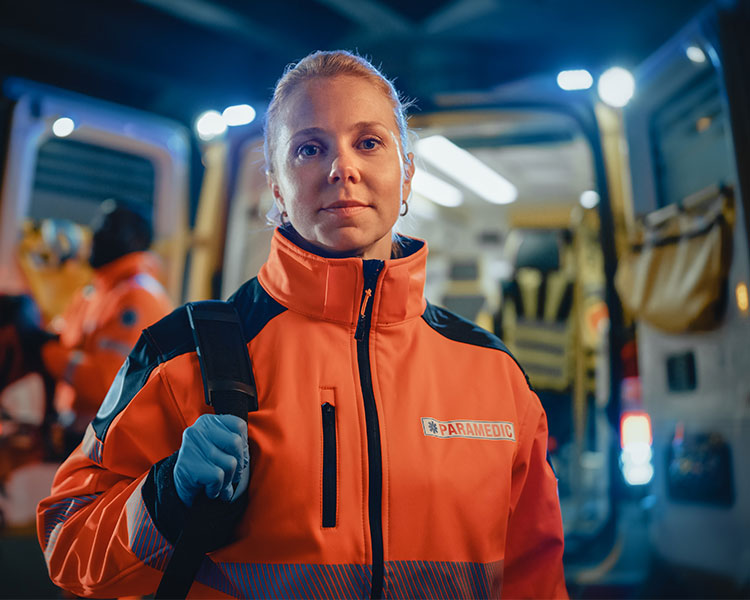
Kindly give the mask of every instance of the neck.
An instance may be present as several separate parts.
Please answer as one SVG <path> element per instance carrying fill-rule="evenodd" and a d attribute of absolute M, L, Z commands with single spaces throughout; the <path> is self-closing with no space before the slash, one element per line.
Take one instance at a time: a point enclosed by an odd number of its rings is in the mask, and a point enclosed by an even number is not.
<path fill-rule="evenodd" d="M 314 244 L 302 237 L 289 222 L 281 226 L 279 230 L 285 237 L 303 250 L 324 258 L 364 258 L 362 253 L 354 251 L 337 251 L 328 249 Z M 391 257 L 394 257 L 392 248 Z"/>

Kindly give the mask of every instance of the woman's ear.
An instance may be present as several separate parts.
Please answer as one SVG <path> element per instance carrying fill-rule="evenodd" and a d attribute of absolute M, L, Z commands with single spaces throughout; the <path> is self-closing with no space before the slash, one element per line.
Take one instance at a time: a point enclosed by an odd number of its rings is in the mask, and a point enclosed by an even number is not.
<path fill-rule="evenodd" d="M 402 186 L 402 198 L 408 198 L 411 191 L 412 180 L 415 171 L 414 156 L 412 152 L 407 155 L 408 161 L 404 165 L 404 180 Z"/>
<path fill-rule="evenodd" d="M 284 202 L 279 185 L 275 181 L 271 174 L 267 173 L 266 177 L 268 186 L 272 193 L 274 200 L 274 202 L 279 210 L 280 213 L 284 213 L 286 209 L 285 208 Z"/>
<path fill-rule="evenodd" d="M 410 152 L 407 156 L 408 161 L 406 165 L 405 170 L 406 179 L 410 181 L 412 179 L 415 169 L 414 154 Z"/>

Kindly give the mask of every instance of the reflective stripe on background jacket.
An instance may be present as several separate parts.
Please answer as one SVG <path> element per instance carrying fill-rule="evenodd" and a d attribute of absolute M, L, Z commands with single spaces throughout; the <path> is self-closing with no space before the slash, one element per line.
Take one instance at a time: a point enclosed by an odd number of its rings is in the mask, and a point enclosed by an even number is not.
<path fill-rule="evenodd" d="M 544 413 L 524 375 L 499 339 L 423 299 L 426 245 L 403 237 L 406 257 L 392 260 L 324 259 L 301 250 L 276 231 L 269 259 L 256 279 L 249 281 L 231 298 L 241 316 L 258 390 L 259 410 L 248 415 L 252 474 L 248 506 L 238 530 L 238 541 L 208 555 L 191 590 L 191 597 L 368 597 L 382 588 L 383 597 L 481 597 L 534 598 L 566 596 L 562 567 L 563 536 L 555 477 L 546 458 L 547 429 Z M 145 331 L 120 372 L 80 448 L 60 467 L 50 496 L 38 506 L 38 531 L 53 582 L 77 594 L 110 597 L 154 592 L 172 549 L 165 526 L 167 507 L 154 501 L 154 464 L 178 450 L 183 430 L 211 408 L 205 405 L 201 375 L 184 307 Z"/>
<path fill-rule="evenodd" d="M 59 342 L 48 342 L 43 348 L 43 359 L 47 370 L 59 382 L 55 394 L 55 404 L 58 411 L 73 411 L 84 420 L 81 431 L 96 413 L 122 363 L 138 339 L 142 329 L 162 318 L 172 310 L 173 306 L 163 287 L 157 280 L 158 266 L 157 258 L 149 252 L 134 252 L 126 255 L 96 270 L 93 283 L 79 292 L 63 314 Z"/>

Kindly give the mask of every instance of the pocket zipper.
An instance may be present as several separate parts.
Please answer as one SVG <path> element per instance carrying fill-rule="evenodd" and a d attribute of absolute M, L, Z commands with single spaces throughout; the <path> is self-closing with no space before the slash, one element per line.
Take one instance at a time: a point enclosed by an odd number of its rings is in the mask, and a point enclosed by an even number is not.
<path fill-rule="evenodd" d="M 322 496 L 322 527 L 336 527 L 337 499 L 337 458 L 336 437 L 335 406 L 327 402 L 321 406 L 322 414 L 323 442 Z"/>

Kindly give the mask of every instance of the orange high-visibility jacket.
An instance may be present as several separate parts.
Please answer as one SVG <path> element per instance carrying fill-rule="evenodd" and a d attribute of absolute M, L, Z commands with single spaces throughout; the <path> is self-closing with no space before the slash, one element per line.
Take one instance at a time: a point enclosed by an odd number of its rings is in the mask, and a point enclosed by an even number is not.
<path fill-rule="evenodd" d="M 237 541 L 209 554 L 198 574 L 190 597 L 381 597 L 455 597 L 566 598 L 562 566 L 563 536 L 555 476 L 546 459 L 547 428 L 544 412 L 523 373 L 498 338 L 423 299 L 427 247 L 421 241 L 402 238 L 406 257 L 392 260 L 325 259 L 302 250 L 276 231 L 268 261 L 231 299 L 241 316 L 257 387 L 259 410 L 249 414 L 248 428 L 252 470 L 248 505 L 237 531 Z M 171 471 L 184 429 L 206 412 L 201 373 L 184 307 L 146 330 L 120 371 L 83 443 L 58 471 L 50 497 L 38 505 L 38 532 L 53 582 L 77 594 L 104 597 L 153 593 L 172 551 L 176 523 L 186 511 L 176 495 Z"/>
<path fill-rule="evenodd" d="M 120 366 L 138 339 L 142 329 L 168 314 L 173 308 L 171 301 L 157 279 L 158 263 L 155 256 L 147 252 L 134 252 L 126 255 L 96 270 L 92 284 L 87 286 L 76 295 L 63 315 L 59 341 L 48 342 L 41 350 L 45 368 L 58 382 L 55 394 L 55 403 L 58 411 L 71 410 L 84 419 L 83 426 L 95 415 Z"/>

